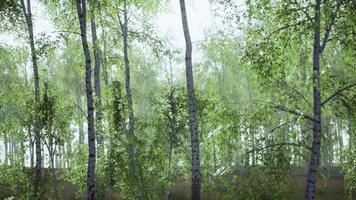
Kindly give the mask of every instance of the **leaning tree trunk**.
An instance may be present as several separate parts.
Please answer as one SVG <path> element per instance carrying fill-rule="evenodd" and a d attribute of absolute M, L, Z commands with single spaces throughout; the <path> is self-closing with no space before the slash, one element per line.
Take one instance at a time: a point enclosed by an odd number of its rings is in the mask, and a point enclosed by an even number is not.
<path fill-rule="evenodd" d="M 86 74 L 85 79 L 86 85 L 87 107 L 88 134 L 88 145 L 89 153 L 88 157 L 87 180 L 87 200 L 93 200 L 95 197 L 94 186 L 95 188 L 95 173 L 96 151 L 95 143 L 94 120 L 94 110 L 92 89 L 91 82 L 91 61 L 86 32 L 86 0 L 76 0 L 76 4 L 77 10 L 80 26 L 82 45 L 85 57 L 85 62 Z"/>
<path fill-rule="evenodd" d="M 186 77 L 188 94 L 189 104 L 189 123 L 191 138 L 191 153 L 192 158 L 191 162 L 192 168 L 191 167 L 192 172 L 191 199 L 194 200 L 201 200 L 201 179 L 200 168 L 199 135 L 198 130 L 197 111 L 195 94 L 194 87 L 193 77 L 192 62 L 192 45 L 189 30 L 185 5 L 185 0 L 180 0 L 180 4 L 183 28 L 186 45 L 185 59 L 186 67 Z"/>
<path fill-rule="evenodd" d="M 21 6 L 24 14 L 28 32 L 31 52 L 31 57 L 33 66 L 34 78 L 34 85 L 35 103 L 35 107 L 36 111 L 38 108 L 37 101 L 38 103 L 40 98 L 39 89 L 39 76 L 37 62 L 36 51 L 34 43 L 33 25 L 32 20 L 31 1 L 27 0 L 27 9 L 24 2 L 24 0 L 21 1 Z M 35 135 L 36 163 L 35 171 L 34 192 L 34 199 L 38 199 L 39 187 L 41 180 L 41 164 L 42 160 L 41 149 L 40 130 L 38 118 L 37 116 L 35 119 L 34 130 Z"/>
<path fill-rule="evenodd" d="M 101 125 L 102 127 L 102 118 L 103 114 L 102 111 L 101 90 L 100 78 L 101 64 L 101 60 L 99 52 L 99 48 L 96 29 L 95 14 L 95 0 L 91 0 L 91 32 L 92 34 L 93 52 L 95 64 L 94 71 L 94 83 L 95 99 L 96 115 L 95 113 L 96 121 L 96 137 L 98 145 L 99 146 L 101 146 L 103 141 L 102 140 Z M 99 150 L 98 155 L 101 151 Z"/>
<path fill-rule="evenodd" d="M 313 138 L 311 155 L 310 162 L 308 168 L 308 174 L 306 186 L 305 200 L 311 200 L 315 199 L 316 191 L 316 183 L 317 169 L 319 165 L 320 161 L 321 136 L 321 108 L 320 85 L 320 18 L 321 0 L 316 0 L 315 11 L 314 39 L 313 54 L 313 73 L 312 77 L 313 85 L 313 112 L 314 116 L 313 127 Z"/>

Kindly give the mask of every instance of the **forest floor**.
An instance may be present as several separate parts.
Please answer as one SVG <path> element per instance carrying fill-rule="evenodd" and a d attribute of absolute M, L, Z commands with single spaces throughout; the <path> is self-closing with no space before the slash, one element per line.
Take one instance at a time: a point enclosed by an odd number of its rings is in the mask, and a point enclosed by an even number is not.
<path fill-rule="evenodd" d="M 346 199 L 345 195 L 344 180 L 343 175 L 338 168 L 334 167 L 329 167 L 327 168 L 322 168 L 319 170 L 319 174 L 323 174 L 317 178 L 317 199 L 324 200 L 342 200 Z M 304 194 L 306 179 L 306 167 L 294 167 L 292 171 L 292 175 L 287 181 L 286 187 L 292 187 L 295 192 L 287 194 L 285 199 L 260 199 L 263 200 L 291 200 L 297 199 L 299 200 L 304 198 Z M 170 194 L 171 200 L 181 200 L 190 199 L 190 184 L 189 180 L 176 180 L 175 185 Z M 224 191 L 224 186 L 216 188 L 221 188 L 221 190 L 214 190 L 214 192 L 208 193 L 203 193 L 203 200 L 223 200 L 223 198 L 219 197 Z M 236 197 L 232 199 L 241 200 L 248 200 L 248 199 Z M 243 175 L 239 181 L 244 181 Z M 236 185 L 236 189 L 238 189 L 239 183 Z M 353 198 L 356 200 L 356 196 Z"/>
<path fill-rule="evenodd" d="M 344 182 L 343 176 L 340 172 L 336 167 L 331 167 L 329 168 L 324 168 L 320 170 L 324 175 L 318 177 L 317 199 L 324 200 L 341 200 L 345 199 Z M 306 179 L 304 167 L 295 167 L 291 177 L 288 181 L 287 187 L 293 186 L 296 192 L 288 194 L 286 200 L 295 199 L 303 199 L 304 188 Z M 180 179 L 176 179 L 174 186 L 170 192 L 170 200 L 183 200 L 190 199 L 190 184 L 189 180 Z M 78 198 L 76 194 L 76 190 L 75 186 L 67 182 L 59 181 L 58 185 L 61 191 L 59 193 L 59 199 L 64 200 L 85 199 L 84 197 Z M 221 185 L 222 191 L 214 191 L 214 193 L 203 193 L 203 200 L 220 200 L 219 194 L 225 191 Z M 119 193 L 107 192 L 105 194 L 107 200 L 121 200 Z M 15 195 L 9 193 L 5 187 L 0 185 L 0 200 L 10 196 Z M 48 176 L 44 179 L 46 187 L 51 188 L 50 177 Z"/>

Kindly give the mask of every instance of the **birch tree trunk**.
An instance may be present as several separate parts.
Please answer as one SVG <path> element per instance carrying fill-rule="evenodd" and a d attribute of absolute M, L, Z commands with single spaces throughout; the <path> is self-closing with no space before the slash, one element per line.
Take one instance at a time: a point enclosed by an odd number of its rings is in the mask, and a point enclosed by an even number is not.
<path fill-rule="evenodd" d="M 39 75 L 37 63 L 36 51 L 34 43 L 33 25 L 32 21 L 31 0 L 27 0 L 27 8 L 26 8 L 24 0 L 22 0 L 21 3 L 22 10 L 25 17 L 28 33 L 30 45 L 31 53 L 31 58 L 33 66 L 34 78 L 34 85 L 35 105 L 36 103 L 35 108 L 37 111 L 38 109 L 37 101 L 38 103 L 40 99 L 39 88 Z M 41 180 L 41 171 L 42 161 L 41 148 L 40 129 L 39 124 L 38 117 L 35 117 L 34 134 L 35 132 L 35 141 L 36 163 L 35 169 L 34 192 L 34 199 L 39 199 L 38 192 L 39 194 L 39 187 Z"/>
<path fill-rule="evenodd" d="M 308 168 L 308 174 L 306 186 L 305 200 L 311 200 L 315 199 L 316 187 L 316 183 L 317 169 L 319 165 L 320 161 L 321 136 L 321 108 L 320 85 L 320 18 L 321 0 L 315 0 L 315 11 L 314 37 L 313 52 L 313 72 L 312 76 L 313 86 L 313 112 L 314 116 L 313 127 L 313 138 L 311 155 L 310 162 Z"/>
<path fill-rule="evenodd" d="M 91 0 L 91 32 L 92 34 L 93 52 L 95 64 L 94 69 L 94 83 L 95 99 L 96 115 L 95 113 L 96 121 L 96 137 L 98 145 L 99 146 L 101 146 L 102 142 L 102 136 L 101 132 L 102 120 L 103 113 L 102 112 L 101 89 L 100 75 L 101 67 L 101 60 L 99 52 L 99 48 L 97 36 L 95 17 L 95 5 L 96 1 L 95 0 Z M 100 154 L 100 150 L 99 153 L 97 154 Z"/>
<path fill-rule="evenodd" d="M 95 185 L 95 174 L 96 152 L 95 142 L 94 121 L 94 110 L 92 89 L 91 80 L 91 61 L 86 32 L 86 0 L 76 0 L 76 5 L 80 26 L 82 45 L 85 57 L 85 63 L 86 74 L 85 79 L 86 85 L 87 107 L 88 134 L 88 150 L 89 148 L 87 175 L 87 200 L 91 200 L 95 199 L 95 193 L 94 189 Z"/>
<path fill-rule="evenodd" d="M 133 139 L 135 134 L 135 118 L 133 108 L 133 104 L 131 86 L 130 71 L 130 67 L 128 51 L 128 23 L 127 8 L 127 4 L 125 0 L 124 4 L 123 15 L 124 18 L 122 23 L 120 16 L 118 15 L 119 20 L 123 39 L 124 60 L 125 70 L 125 86 L 127 98 L 127 102 L 129 118 L 128 137 L 129 135 L 129 147 L 128 151 L 130 163 L 130 167 L 136 174 L 136 170 L 135 157 L 136 151 Z"/>
<path fill-rule="evenodd" d="M 328 20 L 323 39 L 321 44 L 320 30 L 321 18 L 321 0 L 315 0 L 314 30 L 313 55 L 313 75 L 312 73 L 313 86 L 313 138 L 311 154 L 310 162 L 308 168 L 308 176 L 306 185 L 305 200 L 310 200 L 315 199 L 316 187 L 316 183 L 317 169 L 320 165 L 321 143 L 321 107 L 322 105 L 320 91 L 320 57 L 326 46 L 329 39 L 330 33 L 333 25 L 334 25 L 337 14 L 342 4 L 343 0 L 338 0 L 335 11 L 330 15 L 330 19 Z"/>
<path fill-rule="evenodd" d="M 191 168 L 192 172 L 191 195 L 191 200 L 201 200 L 201 183 L 200 162 L 200 158 L 199 145 L 200 147 L 199 139 L 198 126 L 197 111 L 195 94 L 194 87 L 193 77 L 192 62 L 192 45 L 189 30 L 187 19 L 186 9 L 184 0 L 180 0 L 180 7 L 181 11 L 182 23 L 184 34 L 186 46 L 185 56 L 186 70 L 186 77 L 188 94 L 189 104 L 189 125 L 191 137 Z"/>
<path fill-rule="evenodd" d="M 100 16 L 100 23 L 103 29 L 101 36 L 102 43 L 103 45 L 103 49 L 102 56 L 100 57 L 102 62 L 101 64 L 102 70 L 102 74 L 105 86 L 108 86 L 109 84 L 108 72 L 107 61 L 107 43 L 106 38 L 107 38 L 105 33 L 106 33 L 104 29 L 105 28 L 104 26 L 103 17 L 102 15 L 98 15 Z"/>

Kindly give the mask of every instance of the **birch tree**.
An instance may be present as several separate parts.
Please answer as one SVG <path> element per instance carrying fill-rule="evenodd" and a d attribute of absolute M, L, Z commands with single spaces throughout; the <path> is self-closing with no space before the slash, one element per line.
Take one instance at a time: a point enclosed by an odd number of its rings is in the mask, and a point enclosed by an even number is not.
<path fill-rule="evenodd" d="M 91 61 L 90 52 L 88 44 L 86 29 L 86 21 L 87 13 L 86 0 L 76 0 L 76 5 L 80 28 L 82 45 L 85 58 L 85 80 L 86 86 L 87 108 L 88 135 L 88 150 L 89 148 L 87 175 L 87 199 L 90 200 L 95 199 L 95 175 L 96 153 L 95 137 L 94 124 L 94 106 L 92 90 L 91 69 Z"/>
<path fill-rule="evenodd" d="M 192 44 L 189 29 L 186 10 L 185 2 L 184 0 L 180 0 L 180 5 L 183 29 L 186 46 L 185 55 L 186 77 L 188 95 L 189 107 L 189 126 L 191 137 L 191 164 L 192 180 L 191 185 L 192 189 L 191 198 L 193 200 L 201 200 L 201 190 L 200 157 L 200 147 L 198 127 L 197 110 L 195 92 L 194 88 L 192 58 Z"/>

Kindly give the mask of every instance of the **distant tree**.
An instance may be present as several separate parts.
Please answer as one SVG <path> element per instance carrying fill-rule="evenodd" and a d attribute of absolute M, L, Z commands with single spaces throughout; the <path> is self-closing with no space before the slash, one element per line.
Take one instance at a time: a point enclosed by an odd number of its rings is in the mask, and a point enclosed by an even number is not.
<path fill-rule="evenodd" d="M 58 188 L 58 181 L 56 176 L 56 172 L 55 168 L 59 166 L 57 161 L 55 167 L 55 156 L 58 151 L 58 147 L 63 144 L 65 140 L 68 136 L 68 132 L 70 120 L 71 112 L 71 107 L 64 105 L 65 101 L 59 101 L 60 99 L 54 95 L 54 91 L 53 86 L 49 83 L 45 81 L 43 88 L 43 97 L 40 102 L 39 105 L 41 124 L 41 137 L 44 143 L 47 148 L 49 155 L 50 167 L 52 175 L 54 188 L 53 195 L 53 199 L 59 199 Z"/>
<path fill-rule="evenodd" d="M 34 82 L 35 106 L 35 110 L 38 112 L 39 109 L 37 104 L 40 100 L 39 75 L 37 63 L 37 58 L 34 38 L 33 27 L 33 23 L 31 5 L 31 0 L 27 0 L 27 7 L 25 4 L 24 0 L 21 0 L 21 6 L 22 10 L 26 23 L 27 27 L 30 46 L 31 52 L 31 58 L 33 66 Z M 40 131 L 38 117 L 35 117 L 34 135 L 35 139 L 36 153 L 36 168 L 34 188 L 34 199 L 39 199 L 39 185 L 41 181 L 41 169 L 42 163 L 41 146 Z"/>

